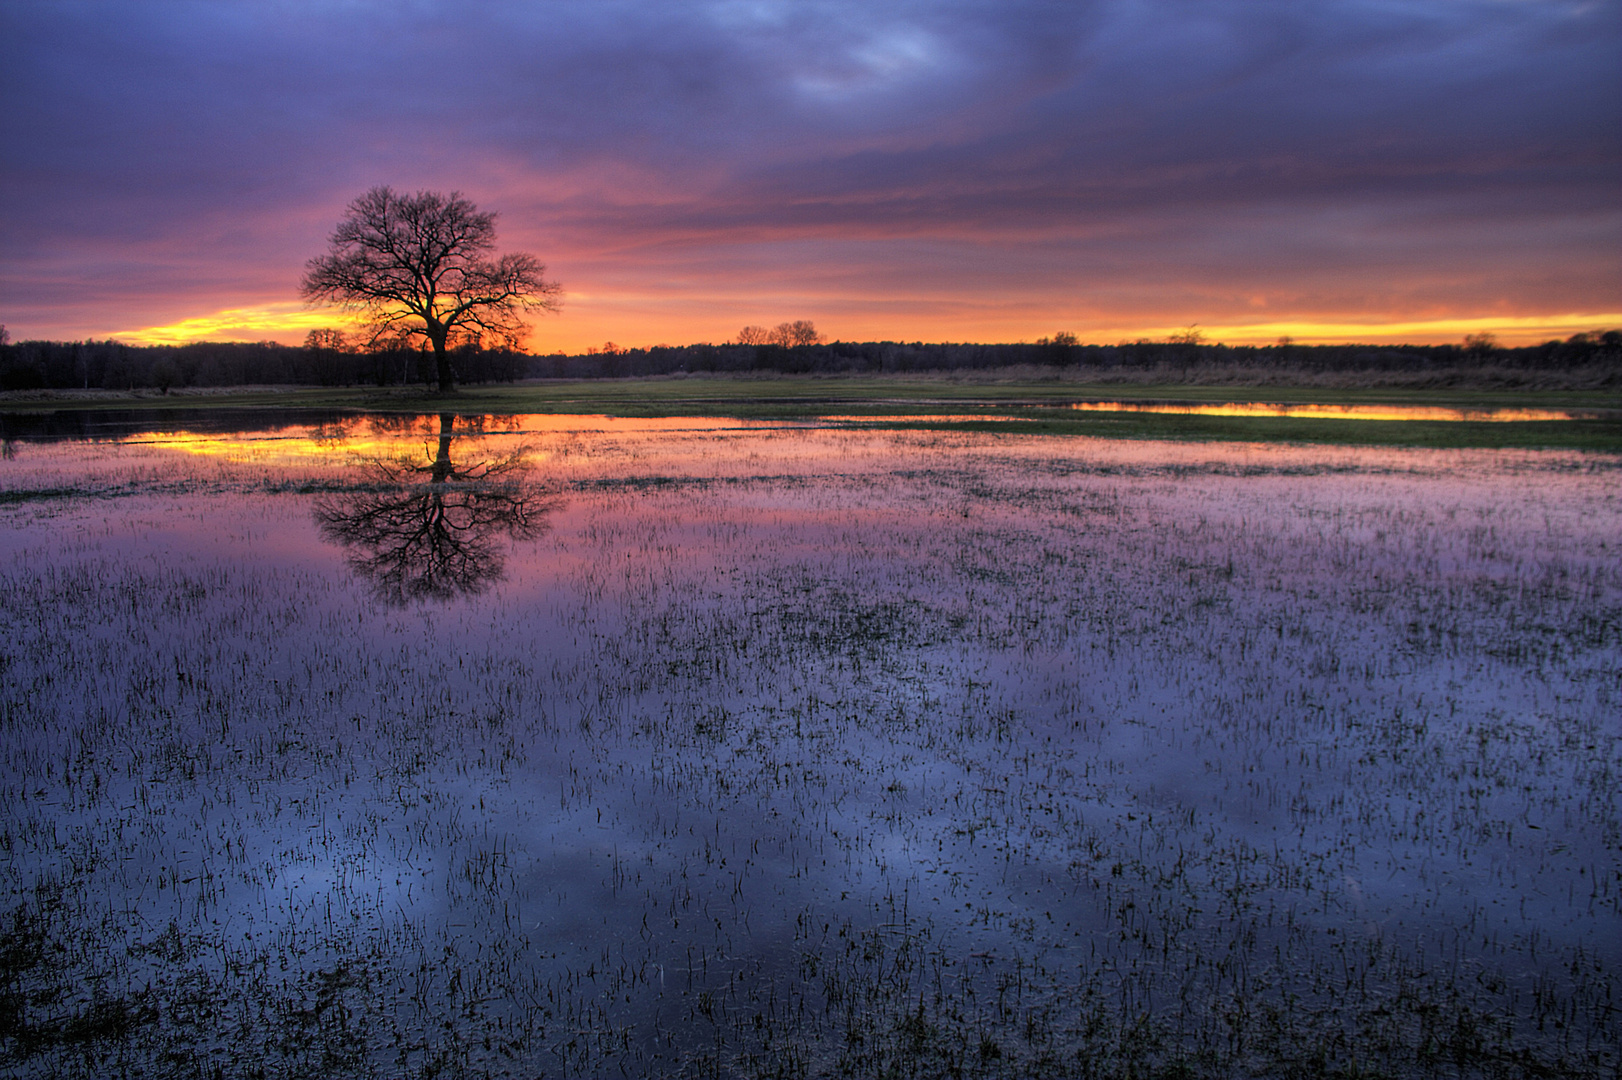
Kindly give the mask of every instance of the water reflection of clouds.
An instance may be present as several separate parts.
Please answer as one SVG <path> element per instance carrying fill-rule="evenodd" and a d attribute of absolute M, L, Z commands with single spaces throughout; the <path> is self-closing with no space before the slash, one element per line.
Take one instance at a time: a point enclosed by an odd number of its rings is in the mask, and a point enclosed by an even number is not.
<path fill-rule="evenodd" d="M 1198 403 L 1096 401 L 1073 403 L 1070 409 L 1087 412 L 1129 412 L 1189 415 L 1395 421 L 1454 422 L 1490 422 L 1494 423 L 1556 421 L 1593 418 L 1594 412 L 1535 408 L 1466 408 L 1389 404 L 1376 405 L 1248 402 Z"/>
<path fill-rule="evenodd" d="M 1086 957 L 1086 971 L 1222 955 L 1260 967 L 1279 945 L 1303 971 L 1340 973 L 1340 941 L 1378 934 L 1438 964 L 1436 938 L 1489 907 L 1504 950 L 1465 949 L 1465 959 L 1567 992 L 1581 978 L 1560 974 L 1579 948 L 1616 958 L 1580 891 L 1614 860 L 1603 843 L 1610 763 L 1594 676 L 1615 667 L 1604 643 L 1571 631 L 1615 597 L 1613 466 L 1592 454 L 1118 441 L 827 429 L 603 433 L 554 456 L 545 477 L 573 491 L 542 543 L 501 544 L 508 580 L 447 607 L 358 604 L 330 549 L 316 548 L 311 504 L 352 491 L 199 484 L 68 504 L 58 520 L 30 517 L 29 572 L 13 574 L 18 686 L 5 782 L 57 801 L 15 800 L 16 871 L 78 873 L 90 915 L 137 895 L 149 940 L 171 919 L 207 943 L 231 934 L 313 971 L 343 962 L 346 933 L 373 952 L 383 1002 L 437 974 L 423 1013 L 464 1022 L 446 988 L 477 952 L 500 1001 L 517 985 L 601 995 L 585 972 L 636 971 L 605 1017 L 641 1038 L 656 1016 L 687 1032 L 698 993 L 798 991 L 802 956 L 849 980 L 865 947 L 913 942 L 988 985 L 1018 960 Z M 468 462 L 500 465 L 528 436 L 430 419 L 400 426 L 387 491 L 476 487 Z M 80 871 L 47 842 L 53 827 L 92 839 L 136 799 L 122 792 L 63 811 L 72 789 L 42 764 L 80 758 L 139 780 L 157 823 Z M 209 460 L 99 445 L 163 481 L 225 474 Z M 1243 918 L 1277 906 L 1292 911 L 1289 932 Z M 1474 797 L 1471 778 L 1491 767 L 1503 794 Z M 105 627 L 92 655 L 73 618 Z M 67 475 L 67 448 L 43 447 L 39 457 Z M 112 707 L 98 717 L 79 704 L 100 693 Z M 1550 650 L 1534 667 L 1505 648 Z M 1538 932 L 1537 957 L 1511 935 Z"/>

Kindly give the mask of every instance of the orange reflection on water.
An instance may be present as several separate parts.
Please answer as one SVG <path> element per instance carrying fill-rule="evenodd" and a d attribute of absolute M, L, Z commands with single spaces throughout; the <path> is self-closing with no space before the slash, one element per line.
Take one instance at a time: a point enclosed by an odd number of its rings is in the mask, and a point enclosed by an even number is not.
<path fill-rule="evenodd" d="M 1245 402 L 1198 404 L 1099 401 L 1074 403 L 1069 407 L 1076 411 L 1124 412 L 1247 417 L 1273 417 L 1394 421 L 1495 422 L 1558 421 L 1592 418 L 1592 414 L 1565 410 L 1530 408 L 1477 409 L 1430 406 L 1294 404 Z"/>
<path fill-rule="evenodd" d="M 418 454 L 441 433 L 438 414 L 358 417 L 315 426 L 299 425 L 249 432 L 200 432 L 181 429 L 144 433 L 117 440 L 122 445 L 152 447 L 225 462 L 266 466 L 341 465 L 360 459 L 385 459 Z M 707 435 L 771 429 L 840 428 L 978 422 L 1018 424 L 1043 418 L 1038 414 L 981 413 L 831 414 L 808 420 L 751 420 L 723 417 L 618 417 L 590 414 L 457 415 L 456 439 L 519 439 L 536 436 L 582 435 L 635 436 Z M 1071 403 L 1067 408 L 1083 412 L 1405 421 L 1469 421 L 1484 422 L 1566 421 L 1600 416 L 1595 412 L 1533 408 L 1478 409 L 1428 406 L 1296 404 L 1243 402 L 1211 403 L 1094 401 Z"/>
<path fill-rule="evenodd" d="M 978 414 L 924 414 L 826 415 L 817 417 L 818 423 L 839 424 L 849 424 L 956 423 L 994 421 L 1007 422 L 1034 421 L 1040 417 L 982 413 Z"/>
<path fill-rule="evenodd" d="M 260 433 L 207 434 L 182 431 L 148 433 L 120 440 L 121 444 L 151 446 L 180 451 L 202 457 L 212 457 L 235 461 L 296 461 L 327 460 L 337 456 L 389 456 L 420 440 L 416 436 L 409 440 L 398 437 L 392 439 L 353 437 L 343 439 Z"/>
<path fill-rule="evenodd" d="M 123 445 L 151 446 L 225 461 L 261 464 L 339 463 L 354 459 L 382 459 L 418 452 L 427 440 L 439 437 L 438 415 L 402 417 L 370 417 L 314 429 L 302 426 L 250 432 L 208 433 L 179 430 L 144 433 L 118 440 Z M 782 425 L 772 422 L 703 417 L 620 418 L 603 415 L 559 414 L 521 414 L 457 416 L 456 439 L 580 433 L 621 434 L 718 431 Z"/>

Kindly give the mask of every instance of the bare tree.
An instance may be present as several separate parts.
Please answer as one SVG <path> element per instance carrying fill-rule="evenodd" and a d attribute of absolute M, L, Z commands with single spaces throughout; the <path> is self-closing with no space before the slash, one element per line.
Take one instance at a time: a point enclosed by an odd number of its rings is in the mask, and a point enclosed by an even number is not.
<path fill-rule="evenodd" d="M 321 385 L 337 385 L 348 381 L 354 375 L 354 368 L 344 360 L 343 356 L 356 351 L 344 331 L 332 328 L 317 328 L 309 331 L 304 342 L 306 372 L 313 375 Z"/>
<path fill-rule="evenodd" d="M 766 328 L 756 325 L 746 325 L 739 331 L 736 341 L 737 345 L 760 345 L 768 343 L 770 335 Z"/>
<path fill-rule="evenodd" d="M 516 253 L 490 258 L 495 243 L 494 212 L 482 212 L 458 193 L 420 192 L 413 196 L 398 195 L 385 186 L 372 189 L 352 203 L 330 238 L 330 252 L 308 261 L 300 292 L 307 300 L 331 302 L 361 314 L 371 332 L 372 341 L 422 339 L 434 350 L 439 389 L 448 393 L 455 383 L 446 345 L 480 342 L 487 336 L 515 349 L 528 326 L 519 316 L 522 311 L 559 309 L 561 286 L 544 278 L 544 267 L 532 254 Z"/>
<path fill-rule="evenodd" d="M 1060 362 L 1068 362 L 1071 358 L 1074 350 L 1079 344 L 1079 337 L 1071 331 L 1061 331 L 1050 337 L 1038 338 L 1035 344 L 1047 349 L 1052 358 Z"/>
<path fill-rule="evenodd" d="M 819 344 L 824 338 L 817 332 L 811 320 L 798 320 L 794 322 L 784 322 L 774 328 L 767 337 L 770 343 L 788 347 Z"/>
<path fill-rule="evenodd" d="M 349 351 L 350 345 L 346 334 L 340 330 L 329 328 L 310 329 L 305 339 L 304 348 L 308 350 L 328 350 L 336 352 L 342 352 Z"/>
<path fill-rule="evenodd" d="M 1464 339 L 1462 348 L 1467 355 L 1474 359 L 1484 359 L 1492 355 L 1496 350 L 1498 345 L 1496 336 L 1491 333 L 1483 332 L 1467 335 Z"/>

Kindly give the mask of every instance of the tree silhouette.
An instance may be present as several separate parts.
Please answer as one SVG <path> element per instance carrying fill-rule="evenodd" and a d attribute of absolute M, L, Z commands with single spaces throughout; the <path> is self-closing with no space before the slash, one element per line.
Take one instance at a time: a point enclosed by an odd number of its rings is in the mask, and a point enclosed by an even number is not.
<path fill-rule="evenodd" d="M 330 252 L 308 261 L 300 292 L 307 300 L 331 302 L 361 314 L 371 331 L 372 343 L 420 338 L 434 349 L 439 390 L 448 393 L 455 384 L 447 344 L 479 343 L 486 335 L 515 350 L 528 326 L 519 316 L 522 311 L 559 309 L 561 286 L 544 278 L 544 267 L 533 255 L 518 253 L 489 257 L 495 243 L 494 212 L 482 212 L 458 193 L 420 192 L 413 196 L 398 195 L 385 186 L 374 188 L 353 202 L 330 238 Z"/>
<path fill-rule="evenodd" d="M 799 320 L 792 322 L 784 322 L 773 328 L 768 337 L 770 343 L 786 347 L 814 345 L 820 343 L 823 339 L 810 320 Z"/>
<path fill-rule="evenodd" d="M 371 582 L 377 594 L 389 603 L 403 604 L 420 599 L 446 600 L 460 594 L 477 594 L 504 575 L 500 537 L 531 538 L 544 530 L 544 516 L 554 505 L 545 493 L 522 481 L 522 450 L 497 460 L 456 467 L 450 455 L 456 417 L 441 414 L 437 454 L 425 464 L 404 460 L 370 462 L 374 489 L 317 499 L 315 517 L 323 537 L 348 549 L 349 566 Z"/>
<path fill-rule="evenodd" d="M 1485 332 L 1465 336 L 1463 343 L 1463 350 L 1469 357 L 1480 360 L 1490 356 L 1497 350 L 1497 340 L 1495 335 Z"/>

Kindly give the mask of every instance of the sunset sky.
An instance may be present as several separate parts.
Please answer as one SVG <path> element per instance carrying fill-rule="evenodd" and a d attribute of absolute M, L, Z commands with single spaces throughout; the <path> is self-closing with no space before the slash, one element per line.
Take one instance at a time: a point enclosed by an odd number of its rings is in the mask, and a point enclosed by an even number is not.
<path fill-rule="evenodd" d="M 536 318 L 534 352 L 727 340 L 743 325 L 809 318 L 832 339 L 1016 342 L 1069 329 L 1088 342 L 1165 336 L 1192 323 L 1215 341 L 1454 341 L 1479 330 L 1519 343 L 1622 325 L 1622 5 L 1612 0 L 1180 0 L 863 2 L 622 0 L 247 2 L 13 0 L 1 6 L 0 318 L 15 339 L 297 340 L 338 318 L 298 302 L 298 279 L 352 199 L 373 185 L 459 191 L 499 216 L 500 249 L 533 252 L 565 288 L 562 314 Z"/>

